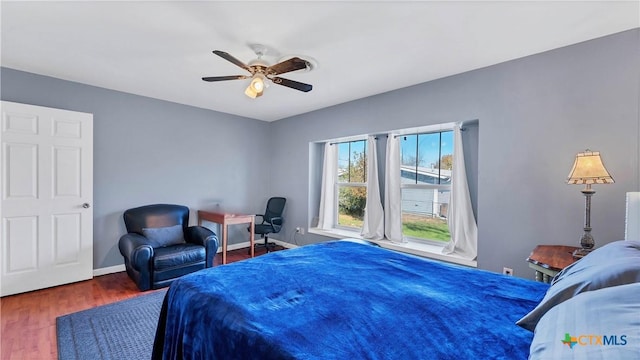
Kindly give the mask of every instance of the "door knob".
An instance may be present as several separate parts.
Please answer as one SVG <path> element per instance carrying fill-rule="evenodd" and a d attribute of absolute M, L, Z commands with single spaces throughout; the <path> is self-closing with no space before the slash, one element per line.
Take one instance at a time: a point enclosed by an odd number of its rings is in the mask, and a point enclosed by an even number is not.
<path fill-rule="evenodd" d="M 89 203 L 85 203 L 81 206 L 86 209 L 90 207 L 90 204 Z"/>

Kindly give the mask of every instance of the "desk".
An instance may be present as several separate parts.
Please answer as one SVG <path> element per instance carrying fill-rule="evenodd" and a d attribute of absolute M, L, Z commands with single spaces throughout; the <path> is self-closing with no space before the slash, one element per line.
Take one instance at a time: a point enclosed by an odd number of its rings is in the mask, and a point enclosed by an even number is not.
<path fill-rule="evenodd" d="M 250 254 L 252 259 L 254 256 L 254 231 L 255 215 L 240 214 L 232 213 L 225 213 L 200 210 L 198 212 L 198 225 L 202 226 L 202 221 L 204 220 L 216 223 L 221 225 L 222 239 L 222 265 L 227 263 L 226 257 L 228 237 L 227 233 L 228 233 L 227 229 L 228 225 L 248 223 L 250 230 Z"/>
<path fill-rule="evenodd" d="M 534 249 L 526 260 L 529 262 L 529 266 L 536 271 L 536 280 L 542 282 L 549 283 L 556 274 L 566 267 L 570 265 L 577 260 L 571 255 L 578 247 L 558 245 L 539 245 Z"/>

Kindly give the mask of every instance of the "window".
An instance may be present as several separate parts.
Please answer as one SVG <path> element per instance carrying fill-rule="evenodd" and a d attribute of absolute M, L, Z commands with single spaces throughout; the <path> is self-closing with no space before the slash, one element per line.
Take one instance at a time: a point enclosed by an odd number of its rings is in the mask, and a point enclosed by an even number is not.
<path fill-rule="evenodd" d="M 401 184 L 403 236 L 417 240 L 444 242 L 448 242 L 450 238 L 447 217 L 451 187 L 451 175 L 453 155 L 453 131 L 416 134 L 403 136 L 401 140 Z"/>
<path fill-rule="evenodd" d="M 367 187 L 366 182 L 366 140 L 353 141 L 337 143 L 338 149 L 338 158 L 337 189 L 336 193 L 338 198 L 336 203 L 338 204 L 337 219 L 335 223 L 340 227 L 352 228 L 359 229 L 363 226 Z"/>

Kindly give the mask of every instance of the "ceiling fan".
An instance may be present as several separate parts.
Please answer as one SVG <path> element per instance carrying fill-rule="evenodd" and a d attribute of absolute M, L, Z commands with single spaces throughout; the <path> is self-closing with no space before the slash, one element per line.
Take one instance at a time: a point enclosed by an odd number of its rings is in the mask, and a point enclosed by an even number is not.
<path fill-rule="evenodd" d="M 256 50 L 257 59 L 246 64 L 226 52 L 214 49 L 213 53 L 249 72 L 251 75 L 235 75 L 225 76 L 203 77 L 202 80 L 209 82 L 245 79 L 251 78 L 251 82 L 244 92 L 247 96 L 254 99 L 262 95 L 267 84 L 265 80 L 269 80 L 274 83 L 304 92 L 308 92 L 312 90 L 312 85 L 288 79 L 282 78 L 277 75 L 303 69 L 312 70 L 312 65 L 309 61 L 296 57 L 288 59 L 273 65 L 269 65 L 261 59 L 264 54 L 263 50 Z"/>

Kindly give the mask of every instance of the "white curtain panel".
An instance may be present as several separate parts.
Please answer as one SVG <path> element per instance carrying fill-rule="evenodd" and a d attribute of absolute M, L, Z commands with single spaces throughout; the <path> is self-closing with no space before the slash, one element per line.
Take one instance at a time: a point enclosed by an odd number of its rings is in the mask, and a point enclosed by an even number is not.
<path fill-rule="evenodd" d="M 377 155 L 376 140 L 374 136 L 369 136 L 367 140 L 367 145 L 368 149 L 367 156 L 367 195 L 363 228 L 360 234 L 365 238 L 377 240 L 384 238 L 384 213 L 381 201 L 379 185 L 377 159 Z"/>
<path fill-rule="evenodd" d="M 321 197 L 320 202 L 318 228 L 329 230 L 334 227 L 335 215 L 334 213 L 336 197 L 335 192 L 335 186 L 337 179 L 337 147 L 327 142 L 324 148 L 324 155 L 322 179 Z"/>
<path fill-rule="evenodd" d="M 443 249 L 443 254 L 457 254 L 465 258 L 473 260 L 477 257 L 477 225 L 473 213 L 466 173 L 461 132 L 460 126 L 455 126 L 454 131 L 454 141 L 453 162 L 452 181 L 448 214 L 448 223 L 451 236 L 451 240 Z"/>
<path fill-rule="evenodd" d="M 386 162 L 385 185 L 385 206 L 384 211 L 385 235 L 388 240 L 395 242 L 406 242 L 403 238 L 402 234 L 401 193 L 401 170 L 400 143 L 398 138 L 390 133 L 387 140 Z"/>

